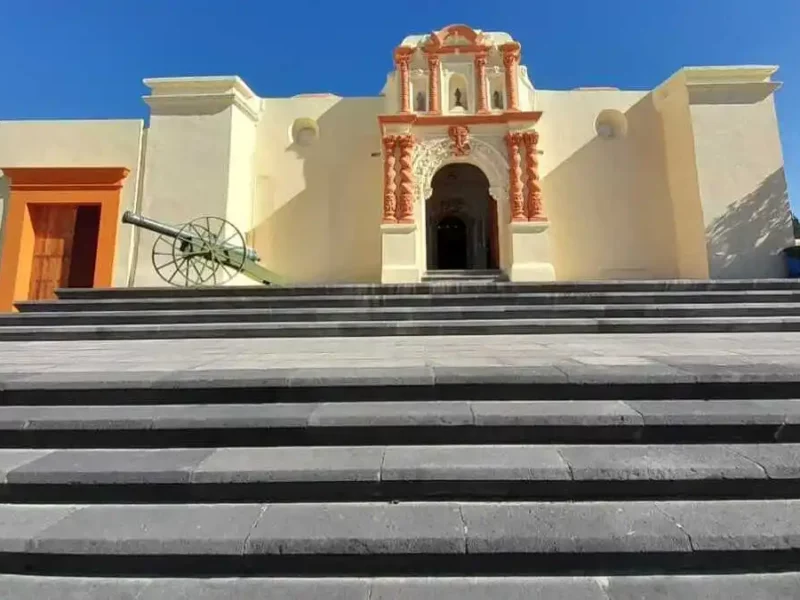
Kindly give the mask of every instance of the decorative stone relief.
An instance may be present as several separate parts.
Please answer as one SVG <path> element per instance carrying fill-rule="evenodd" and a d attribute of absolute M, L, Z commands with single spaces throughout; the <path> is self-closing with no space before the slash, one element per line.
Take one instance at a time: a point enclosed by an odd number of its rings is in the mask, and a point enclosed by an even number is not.
<path fill-rule="evenodd" d="M 470 136 L 470 155 L 460 156 L 454 156 L 452 149 L 453 141 L 449 138 L 435 138 L 423 139 L 417 144 L 413 160 L 413 174 L 421 199 L 430 196 L 432 176 L 444 165 L 453 162 L 468 162 L 480 168 L 489 180 L 493 196 L 499 202 L 504 200 L 508 184 L 508 176 L 509 170 L 508 163 L 504 155 L 490 143 L 480 138 Z"/>
<path fill-rule="evenodd" d="M 469 137 L 469 130 L 467 126 L 451 126 L 448 130 L 448 134 L 452 142 L 452 152 L 454 156 L 466 156 L 470 153 L 471 149 Z"/>

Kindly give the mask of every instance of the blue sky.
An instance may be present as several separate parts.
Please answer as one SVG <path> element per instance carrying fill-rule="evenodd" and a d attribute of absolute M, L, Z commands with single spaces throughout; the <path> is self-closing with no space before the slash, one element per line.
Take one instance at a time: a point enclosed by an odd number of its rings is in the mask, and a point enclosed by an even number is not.
<path fill-rule="evenodd" d="M 482 30 L 507 31 L 523 44 L 523 60 L 535 85 L 544 89 L 567 89 L 579 86 L 608 85 L 631 89 L 650 89 L 685 65 L 774 64 L 782 67 L 776 78 L 785 84 L 776 97 L 792 204 L 800 209 L 800 0 L 603 0 L 533 0 L 510 2 L 471 0 L 409 0 L 383 3 L 369 0 L 0 0 L 0 41 L 2 45 L 0 92 L 0 119 L 145 117 L 143 77 L 239 74 L 261 96 L 284 96 L 307 92 L 331 92 L 345 96 L 370 96 L 378 94 L 392 65 L 392 50 L 407 34 L 428 32 L 451 23 L 465 23 Z"/>

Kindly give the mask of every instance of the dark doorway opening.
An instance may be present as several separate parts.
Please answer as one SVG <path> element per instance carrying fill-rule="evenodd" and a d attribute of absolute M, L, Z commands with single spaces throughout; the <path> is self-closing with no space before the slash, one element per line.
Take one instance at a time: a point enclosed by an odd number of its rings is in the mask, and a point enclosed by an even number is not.
<path fill-rule="evenodd" d="M 432 195 L 426 200 L 427 224 L 426 234 L 427 256 L 428 270 L 497 270 L 499 266 L 499 252 L 497 204 L 490 194 L 489 181 L 481 169 L 469 163 L 453 163 L 444 166 L 432 177 Z"/>
<path fill-rule="evenodd" d="M 75 229 L 71 263 L 69 273 L 68 288 L 93 288 L 97 255 L 100 220 L 100 205 L 94 205 L 78 206 L 75 222 Z"/>
<path fill-rule="evenodd" d="M 467 228 L 463 220 L 455 216 L 446 216 L 439 221 L 437 225 L 437 268 L 445 270 L 467 269 Z"/>

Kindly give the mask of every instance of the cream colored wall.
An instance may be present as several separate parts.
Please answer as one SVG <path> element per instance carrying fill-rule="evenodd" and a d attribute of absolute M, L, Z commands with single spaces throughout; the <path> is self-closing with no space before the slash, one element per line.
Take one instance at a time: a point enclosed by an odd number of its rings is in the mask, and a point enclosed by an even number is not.
<path fill-rule="evenodd" d="M 780 251 L 794 243 L 780 140 L 772 88 L 764 85 L 736 84 L 732 86 L 690 86 L 690 109 L 697 167 L 700 198 L 704 219 L 709 271 L 711 278 L 784 277 L 785 268 Z"/>
<path fill-rule="evenodd" d="M 214 115 L 152 115 L 148 131 L 141 211 L 144 216 L 172 225 L 180 225 L 195 217 L 208 215 L 225 216 L 227 212 L 227 202 L 230 141 L 231 106 Z M 150 286 L 164 284 L 152 268 L 151 251 L 156 235 L 144 230 L 139 232 L 138 255 L 135 286 Z"/>
<path fill-rule="evenodd" d="M 194 219 L 209 216 L 228 219 L 246 235 L 252 225 L 253 197 L 253 168 L 255 156 L 256 123 L 260 109 L 260 99 L 237 77 L 205 77 L 201 78 L 170 78 L 144 80 L 152 93 L 145 99 L 152 111 L 145 152 L 145 169 L 141 212 L 147 217 L 175 226 L 180 226 Z M 138 259 L 134 282 L 136 286 L 163 285 L 152 264 L 152 248 L 157 236 L 147 231 L 138 230 Z M 240 275 L 233 283 L 250 284 L 250 280 Z"/>
<path fill-rule="evenodd" d="M 660 119 L 649 93 L 607 90 L 539 91 L 536 95 L 536 108 L 544 113 L 539 123 L 541 157 L 540 162 L 545 208 L 551 222 L 550 236 L 556 277 L 560 280 L 673 277 L 676 273 L 675 239 L 666 168 L 666 159 Z M 627 118 L 627 135 L 617 139 L 604 139 L 597 136 L 595 123 L 600 112 L 609 109 L 619 110 Z"/>
<path fill-rule="evenodd" d="M 4 167 L 124 167 L 130 170 L 122 188 L 120 212 L 134 208 L 137 199 L 143 128 L 143 120 L 76 120 L 72 121 L 0 121 L 0 170 Z M 113 278 L 114 286 L 125 286 L 131 261 L 131 249 L 132 231 L 124 225 L 119 228 Z"/>
<path fill-rule="evenodd" d="M 669 189 L 671 198 L 675 241 L 677 276 L 684 279 L 707 278 L 709 274 L 702 205 L 700 199 L 695 148 L 688 94 L 683 78 L 679 76 L 671 79 L 655 92 L 662 119 L 662 133 L 664 137 Z"/>
<path fill-rule="evenodd" d="M 381 270 L 381 244 L 382 176 L 381 141 L 377 116 L 383 112 L 383 98 L 341 98 L 329 95 L 265 100 L 258 135 L 256 201 L 255 245 L 266 267 L 297 282 L 362 281 L 379 281 Z M 313 144 L 303 145 L 293 141 L 293 125 L 297 119 L 310 120 L 317 125 L 319 136 Z"/>

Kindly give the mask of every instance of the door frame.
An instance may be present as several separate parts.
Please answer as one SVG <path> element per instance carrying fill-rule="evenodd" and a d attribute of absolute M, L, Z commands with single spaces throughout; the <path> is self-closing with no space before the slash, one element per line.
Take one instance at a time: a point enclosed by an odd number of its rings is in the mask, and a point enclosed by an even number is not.
<path fill-rule="evenodd" d="M 100 216 L 96 260 L 93 287 L 110 287 L 113 282 L 113 273 L 117 239 L 121 191 L 128 169 L 123 167 L 73 168 L 39 168 L 33 167 L 1 168 L 11 182 L 11 190 L 0 255 L 0 311 L 13 310 L 14 303 L 28 299 L 33 254 L 34 234 L 28 206 L 34 204 L 100 205 Z"/>

